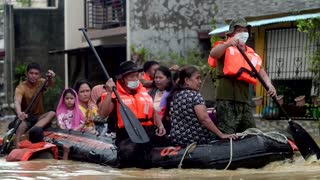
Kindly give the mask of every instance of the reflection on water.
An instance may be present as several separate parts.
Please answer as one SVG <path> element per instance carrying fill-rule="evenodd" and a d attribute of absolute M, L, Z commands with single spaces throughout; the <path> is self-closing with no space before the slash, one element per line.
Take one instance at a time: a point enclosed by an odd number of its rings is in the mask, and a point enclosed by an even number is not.
<path fill-rule="evenodd" d="M 208 178 L 222 180 L 259 180 L 282 179 L 305 180 L 309 180 L 320 179 L 320 161 L 316 161 L 315 158 L 309 161 L 305 161 L 301 156 L 296 156 L 293 161 L 289 160 L 281 162 L 274 162 L 261 169 L 239 169 L 231 171 L 216 170 L 182 169 L 167 169 L 155 168 L 146 170 L 133 168 L 127 169 L 119 169 L 87 163 L 71 161 L 55 160 L 45 160 L 21 162 L 6 162 L 4 158 L 0 158 L 0 179 L 19 179 L 23 180 L 40 179 L 75 179 L 79 180 L 84 179 L 94 180 L 105 179 L 122 179 L 126 178 L 137 179 L 145 178 L 162 179 L 185 179 Z M 0 129 L 4 130 L 4 122 L 0 122 Z M 2 135 L 4 131 L 0 131 Z"/>
<path fill-rule="evenodd" d="M 203 170 L 193 169 L 189 170 L 179 169 L 163 169 L 157 168 L 145 170 L 133 168 L 129 169 L 115 169 L 94 164 L 85 163 L 81 163 L 73 161 L 51 160 L 32 161 L 24 162 L 7 162 L 2 158 L 0 161 L 0 179 L 80 179 L 92 179 L 96 180 L 101 179 L 121 179 L 126 178 L 139 179 L 144 178 L 165 179 L 169 178 L 176 179 L 215 178 L 213 179 L 244 180 L 252 180 L 257 179 L 261 180 L 272 179 L 290 179 L 303 180 L 320 179 L 320 167 L 318 162 L 304 162 L 304 160 L 297 157 L 295 163 L 283 162 L 278 162 L 272 163 L 261 169 L 240 169 L 231 171 L 213 170 Z"/>

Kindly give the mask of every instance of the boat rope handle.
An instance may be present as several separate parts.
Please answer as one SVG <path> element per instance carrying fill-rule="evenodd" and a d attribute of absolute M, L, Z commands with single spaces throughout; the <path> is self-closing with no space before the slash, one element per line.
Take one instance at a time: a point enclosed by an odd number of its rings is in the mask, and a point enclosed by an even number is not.
<path fill-rule="evenodd" d="M 248 135 L 262 135 L 266 137 L 281 143 L 288 143 L 288 140 L 286 136 L 278 132 L 275 132 L 275 131 L 263 133 L 260 129 L 254 128 L 250 128 L 245 131 L 241 133 L 237 133 L 237 134 L 241 139 Z M 232 161 L 233 155 L 232 138 L 228 138 L 230 139 L 230 156 L 228 165 L 223 169 L 226 170 L 229 168 L 229 167 Z"/>
<path fill-rule="evenodd" d="M 265 133 L 260 130 L 261 129 L 255 128 L 248 128 L 248 129 L 241 133 L 236 133 L 241 139 L 248 135 L 260 135 L 264 136 L 268 138 L 284 144 L 288 143 L 288 139 L 285 135 L 275 131 L 267 132 Z"/>
<path fill-rule="evenodd" d="M 229 161 L 227 165 L 224 169 L 225 170 L 227 170 L 229 167 L 232 161 L 233 157 L 233 148 L 232 143 L 232 139 L 230 136 L 229 140 L 230 138 L 230 156 Z"/>
<path fill-rule="evenodd" d="M 179 169 L 181 169 L 183 160 L 184 160 L 186 155 L 190 150 L 194 150 L 196 146 L 196 142 L 193 142 L 193 143 L 187 146 L 185 151 L 184 152 L 184 153 L 182 157 L 178 166 Z"/>

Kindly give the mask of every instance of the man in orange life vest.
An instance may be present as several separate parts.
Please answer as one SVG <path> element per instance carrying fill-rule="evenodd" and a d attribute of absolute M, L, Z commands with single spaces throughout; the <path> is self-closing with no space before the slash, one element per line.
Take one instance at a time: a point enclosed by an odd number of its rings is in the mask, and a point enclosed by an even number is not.
<path fill-rule="evenodd" d="M 25 140 L 18 143 L 19 149 L 16 149 L 12 150 L 6 158 L 7 161 L 27 161 L 33 159 L 51 159 L 53 158 L 58 159 L 58 149 L 56 145 L 50 143 L 44 142 L 44 136 L 42 128 L 38 127 L 35 127 L 29 130 L 29 140 Z"/>
<path fill-rule="evenodd" d="M 156 145 L 157 137 L 165 135 L 166 132 L 161 120 L 156 114 L 153 108 L 153 102 L 147 91 L 139 81 L 139 73 L 143 69 L 139 69 L 135 63 L 131 61 L 125 61 L 120 64 L 119 73 L 117 77 L 116 85 L 111 78 L 107 81 L 106 86 L 107 94 L 100 107 L 100 115 L 104 118 L 114 113 L 117 120 L 116 137 L 116 144 L 118 148 L 118 155 L 120 166 L 144 166 L 148 167 L 145 157 L 152 146 Z M 112 86 L 116 86 L 118 92 L 123 102 L 134 114 L 146 131 L 150 138 L 150 142 L 147 144 L 136 144 L 131 141 L 125 129 L 120 111 L 120 105 L 112 92 Z M 154 123 L 158 128 L 154 127 Z"/>
<path fill-rule="evenodd" d="M 240 53 L 236 46 L 238 45 L 247 55 L 269 88 L 268 95 L 271 96 L 276 96 L 276 91 L 264 69 L 261 68 L 262 61 L 258 54 L 255 53 L 254 50 L 247 46 L 245 44 L 249 36 L 250 28 L 251 26 L 247 24 L 246 20 L 242 18 L 238 18 L 231 21 L 229 28 L 229 32 L 227 32 L 227 42 L 219 41 L 214 44 L 214 46 L 210 52 L 208 62 L 212 67 L 216 68 L 216 73 L 218 78 L 217 95 L 217 116 L 219 129 L 225 133 L 237 133 L 256 126 L 249 103 L 249 84 L 255 85 L 258 80 L 251 76 L 251 69 L 248 64 Z"/>

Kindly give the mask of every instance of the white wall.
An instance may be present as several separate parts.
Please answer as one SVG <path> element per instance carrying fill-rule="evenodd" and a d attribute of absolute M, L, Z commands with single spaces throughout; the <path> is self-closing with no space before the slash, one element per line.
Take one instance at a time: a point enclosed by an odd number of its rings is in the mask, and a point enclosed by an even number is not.
<path fill-rule="evenodd" d="M 78 3 L 75 3 L 75 0 L 66 0 L 64 1 L 65 5 L 65 49 L 73 49 L 81 47 L 87 47 L 88 45 L 83 36 L 82 32 L 77 29 L 84 27 L 84 16 L 85 18 L 84 9 L 84 4 L 82 0 L 77 0 Z M 95 40 L 91 42 L 95 45 L 99 45 L 101 44 L 101 40 Z"/>

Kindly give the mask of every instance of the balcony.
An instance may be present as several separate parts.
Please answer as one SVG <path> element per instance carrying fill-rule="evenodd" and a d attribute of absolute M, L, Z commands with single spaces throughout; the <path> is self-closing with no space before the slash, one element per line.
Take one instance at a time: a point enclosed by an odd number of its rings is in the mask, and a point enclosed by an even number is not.
<path fill-rule="evenodd" d="M 124 27 L 126 26 L 126 0 L 86 0 L 86 25 L 88 29 L 98 29 L 102 30 L 115 28 Z"/>

